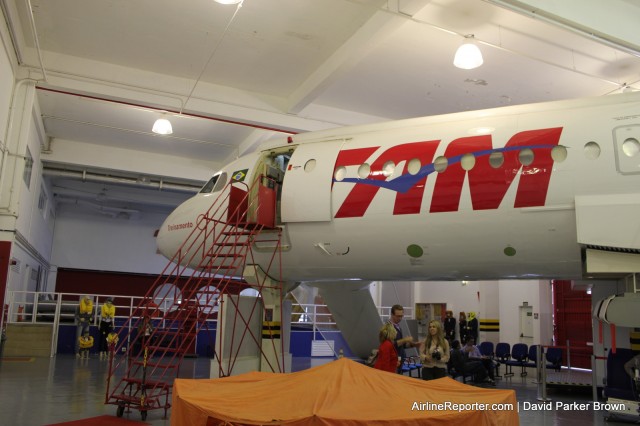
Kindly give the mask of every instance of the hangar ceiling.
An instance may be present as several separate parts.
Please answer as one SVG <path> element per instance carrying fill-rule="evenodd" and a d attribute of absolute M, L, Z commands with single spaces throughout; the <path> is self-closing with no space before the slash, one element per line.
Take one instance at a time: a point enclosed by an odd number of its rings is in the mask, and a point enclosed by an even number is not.
<path fill-rule="evenodd" d="M 622 42 L 606 32 L 640 15 L 640 3 L 620 0 L 606 1 L 603 23 L 605 30 L 591 31 L 588 22 L 570 22 L 529 8 L 517 1 L 475 0 L 244 0 L 240 6 L 218 4 L 212 0 L 55 0 L 0 0 L 11 36 L 5 46 L 15 51 L 19 64 L 18 78 L 36 78 L 38 104 L 48 142 L 42 157 L 56 195 L 65 198 L 85 198 L 125 209 L 151 206 L 167 211 L 229 160 L 255 149 L 262 141 L 295 133 L 357 124 L 560 99 L 607 95 L 626 85 L 640 89 L 640 44 L 635 39 Z M 484 56 L 484 65 L 474 70 L 460 70 L 451 65 L 455 50 L 468 34 L 473 34 Z M 170 137 L 151 134 L 152 123 L 162 115 L 172 120 L 174 132 Z M 149 181 L 167 183 L 164 189 L 149 185 Z M 87 181 L 86 174 L 109 176 Z"/>

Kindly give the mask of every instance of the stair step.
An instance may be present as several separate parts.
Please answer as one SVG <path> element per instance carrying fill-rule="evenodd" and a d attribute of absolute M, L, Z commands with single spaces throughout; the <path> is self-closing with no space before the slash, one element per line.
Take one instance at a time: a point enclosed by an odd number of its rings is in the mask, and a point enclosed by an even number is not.
<path fill-rule="evenodd" d="M 172 386 L 168 383 L 163 381 L 153 380 L 145 380 L 145 384 L 147 391 L 149 388 L 160 389 L 166 389 Z M 122 380 L 128 383 L 133 384 L 142 385 L 142 378 L 130 378 L 124 377 Z"/>
<path fill-rule="evenodd" d="M 233 236 L 240 235 L 238 236 L 243 236 L 252 235 L 253 233 L 252 231 L 246 230 L 240 230 L 236 231 L 225 231 L 221 233 L 222 235 Z"/>
<path fill-rule="evenodd" d="M 179 367 L 179 364 L 164 364 L 152 362 L 147 362 L 146 364 L 148 368 L 149 367 L 164 369 L 177 368 Z M 136 365 L 142 366 L 144 365 L 144 361 L 134 361 L 133 364 Z"/>

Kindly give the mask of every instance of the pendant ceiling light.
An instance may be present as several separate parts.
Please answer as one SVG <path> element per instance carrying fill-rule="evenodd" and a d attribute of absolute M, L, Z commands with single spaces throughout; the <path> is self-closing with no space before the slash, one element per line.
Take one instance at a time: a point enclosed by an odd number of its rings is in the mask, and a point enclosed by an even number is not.
<path fill-rule="evenodd" d="M 168 135 L 173 133 L 171 122 L 169 120 L 162 118 L 156 120 L 153 126 L 152 131 L 154 133 L 162 135 Z"/>
<path fill-rule="evenodd" d="M 216 2 L 220 4 L 228 5 L 237 4 L 244 0 L 213 0 Z"/>
<path fill-rule="evenodd" d="M 467 35 L 463 44 L 457 49 L 453 63 L 457 68 L 466 69 L 473 69 L 483 65 L 483 59 L 481 51 L 475 43 L 473 35 Z"/>

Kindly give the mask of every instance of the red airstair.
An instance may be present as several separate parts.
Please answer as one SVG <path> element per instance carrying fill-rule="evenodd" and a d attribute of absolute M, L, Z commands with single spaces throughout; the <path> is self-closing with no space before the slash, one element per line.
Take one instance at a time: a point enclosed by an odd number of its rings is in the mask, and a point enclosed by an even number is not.
<path fill-rule="evenodd" d="M 269 266 L 263 272 L 279 281 L 280 230 L 275 224 L 277 182 L 260 175 L 251 185 L 232 180 L 220 193 L 209 209 L 200 216 L 192 231 L 140 303 L 122 326 L 122 330 L 129 330 L 128 335 L 111 348 L 105 404 L 116 404 L 118 418 L 131 409 L 138 409 L 144 422 L 149 410 L 164 409 L 165 418 L 170 405 L 173 381 L 179 374 L 181 364 L 185 356 L 195 352 L 196 336 L 206 330 L 211 342 L 215 331 L 219 339 L 224 330 L 211 330 L 210 326 L 224 308 L 222 301 L 225 294 L 237 294 L 246 287 L 253 287 L 261 293 L 265 286 L 264 282 L 250 285 L 242 279 L 244 268 L 255 264 L 253 249 L 257 241 L 271 248 Z M 155 289 L 165 284 L 173 284 L 180 288 L 180 295 L 168 293 L 157 295 Z M 233 363 L 227 362 L 224 367 L 218 353 L 213 356 L 219 362 L 219 375 L 230 375 Z M 242 339 L 253 340 L 259 348 L 265 336 L 246 331 L 242 335 Z M 257 297 L 252 315 L 262 315 Z M 248 325 L 249 319 L 239 317 L 235 323 Z M 198 265 L 192 269 L 183 265 Z M 270 274 L 269 269 L 277 270 L 275 274 Z"/>

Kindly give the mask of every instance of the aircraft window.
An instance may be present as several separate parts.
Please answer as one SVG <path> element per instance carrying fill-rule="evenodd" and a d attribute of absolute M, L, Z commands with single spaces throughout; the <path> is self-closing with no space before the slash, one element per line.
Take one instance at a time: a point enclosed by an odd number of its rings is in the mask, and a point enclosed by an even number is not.
<path fill-rule="evenodd" d="M 467 153 L 462 156 L 461 161 L 461 166 L 464 170 L 468 171 L 472 169 L 475 165 L 475 157 L 472 153 Z"/>
<path fill-rule="evenodd" d="M 585 143 L 584 150 L 585 156 L 587 159 L 594 160 L 600 157 L 601 150 L 599 146 L 596 142 L 592 141 L 591 141 L 586 144 Z"/>
<path fill-rule="evenodd" d="M 223 189 L 225 186 L 227 182 L 227 174 L 228 173 L 224 172 L 219 175 L 219 178 L 212 192 L 217 192 Z"/>
<path fill-rule="evenodd" d="M 494 152 L 490 154 L 489 159 L 489 164 L 490 164 L 492 168 L 496 169 L 502 166 L 504 162 L 504 156 L 502 152 Z"/>
<path fill-rule="evenodd" d="M 551 155 L 552 159 L 556 162 L 562 162 L 566 160 L 567 156 L 567 150 L 565 146 L 559 145 L 560 146 L 555 146 L 551 151 Z"/>
<path fill-rule="evenodd" d="M 395 170 L 395 166 L 394 162 L 390 161 L 384 163 L 382 170 L 384 176 L 387 177 L 392 176 Z"/>
<path fill-rule="evenodd" d="M 346 176 L 346 167 L 342 166 L 341 166 L 335 170 L 334 175 L 334 179 L 339 182 L 343 180 Z"/>
<path fill-rule="evenodd" d="M 439 156 L 434 162 L 434 168 L 437 172 L 441 173 L 445 171 L 448 166 L 448 159 L 443 156 Z"/>
<path fill-rule="evenodd" d="M 421 166 L 421 163 L 419 159 L 415 158 L 409 161 L 407 167 L 408 172 L 412 175 L 416 175 L 420 170 Z"/>
<path fill-rule="evenodd" d="M 365 179 L 369 176 L 370 172 L 370 165 L 367 163 L 363 163 L 358 169 L 358 174 L 359 178 L 364 179 Z"/>
<path fill-rule="evenodd" d="M 215 185 L 215 184 L 218 179 L 220 175 L 219 174 L 214 176 L 204 185 L 204 187 L 198 192 L 203 193 L 210 193 Z"/>
<path fill-rule="evenodd" d="M 528 166 L 532 164 L 534 160 L 534 154 L 532 150 L 528 148 L 524 148 L 526 149 L 521 150 L 519 154 L 519 158 L 520 162 L 523 166 Z"/>
<path fill-rule="evenodd" d="M 640 144 L 637 139 L 633 138 L 629 138 L 624 141 L 622 145 L 622 149 L 625 155 L 629 157 L 634 157 L 640 153 Z"/>
<path fill-rule="evenodd" d="M 316 164 L 316 160 L 314 159 L 310 159 L 305 163 L 304 168 L 305 172 L 309 173 L 313 171 L 315 168 Z"/>

